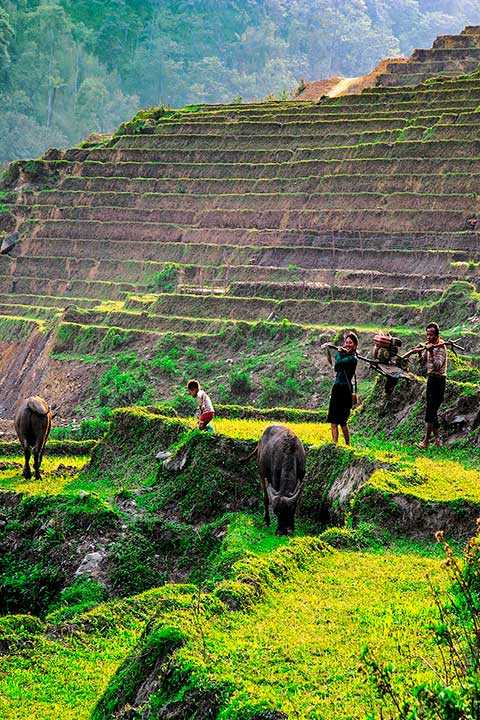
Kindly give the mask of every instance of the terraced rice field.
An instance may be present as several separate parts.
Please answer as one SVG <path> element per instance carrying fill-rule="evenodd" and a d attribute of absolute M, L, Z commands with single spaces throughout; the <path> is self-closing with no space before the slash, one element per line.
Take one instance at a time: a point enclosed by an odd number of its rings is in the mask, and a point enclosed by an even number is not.
<path fill-rule="evenodd" d="M 432 448 L 426 453 L 403 443 L 353 435 L 353 457 L 367 458 L 377 465 L 367 483 L 373 488 L 391 494 L 397 493 L 432 502 L 472 502 L 480 505 L 480 473 L 476 451 L 469 452 L 457 449 L 454 453 L 448 448 Z M 91 484 L 91 480 L 82 480 L 81 472 L 88 462 L 88 456 L 56 456 L 54 443 L 52 450 L 46 453 L 43 464 L 43 480 L 25 480 L 22 476 L 23 459 L 18 455 L 0 456 L 0 492 L 13 491 L 28 495 L 53 495 L 62 494 L 75 495 L 81 491 L 96 491 L 106 498 L 112 498 L 119 490 L 113 485 L 109 487 L 100 478 L 97 486 Z M 276 421 L 268 420 L 216 418 L 214 422 L 216 433 L 238 440 L 258 440 L 264 429 Z M 309 447 L 320 448 L 331 442 L 330 427 L 327 423 L 302 422 L 281 423 L 290 428 Z M 193 428 L 196 423 L 192 420 L 177 421 L 187 428 Z M 153 448 L 152 453 L 156 452 L 159 448 Z M 147 417 L 155 418 L 146 412 Z"/>
<path fill-rule="evenodd" d="M 4 187 L 22 239 L 8 257 L 0 257 L 0 317 L 94 328 L 101 336 L 107 328 L 131 329 L 137 333 L 198 333 L 215 334 L 236 321 L 287 320 L 306 326 L 339 325 L 338 318 L 349 319 L 357 326 L 424 325 L 421 303 L 435 302 L 452 282 L 466 280 L 478 286 L 480 261 L 479 234 L 465 223 L 478 212 L 480 78 L 476 74 L 447 77 L 460 61 L 477 62 L 479 33 L 472 27 L 460 35 L 440 39 L 430 51 L 418 51 L 412 63 L 392 64 L 381 83 L 389 86 L 389 77 L 402 72 L 397 86 L 371 88 L 356 96 L 325 98 L 317 104 L 297 101 L 203 106 L 127 122 L 107 144 L 49 153 L 44 160 L 17 168 Z M 404 77 L 417 78 L 417 63 L 427 76 L 436 68 L 447 76 L 412 87 L 402 87 Z M 99 306 L 106 298 L 122 302 L 115 313 Z M 170 267 L 170 295 L 162 291 L 162 275 Z M 288 286 L 289 303 L 279 303 L 279 293 Z"/>
<path fill-rule="evenodd" d="M 428 628 L 434 614 L 428 575 L 434 583 L 444 583 L 441 561 L 431 546 L 391 540 L 388 548 L 354 551 L 319 548 L 318 540 L 274 538 L 274 529 L 264 529 L 258 517 L 231 512 L 221 551 L 230 569 L 231 559 L 247 552 L 261 558 L 261 577 L 276 554 L 271 551 L 284 545 L 292 553 L 275 571 L 256 602 L 235 612 L 224 612 L 191 585 L 167 586 L 121 600 L 115 598 L 88 611 L 72 608 L 66 620 L 62 604 L 41 620 L 23 615 L 0 618 L 0 628 L 8 645 L 0 660 L 0 711 L 6 720 L 30 717 L 40 720 L 98 720 L 105 717 L 96 706 L 122 664 L 131 654 L 146 628 L 179 627 L 189 640 L 171 659 L 181 676 L 188 672 L 190 686 L 205 688 L 226 684 L 229 690 L 223 703 L 227 718 L 247 707 L 281 710 L 298 718 L 363 718 L 376 699 L 360 668 L 360 653 L 366 643 L 380 660 L 392 660 L 400 674 L 414 684 L 433 679 L 425 657 L 431 663 L 436 655 Z M 82 474 L 88 460 L 87 454 L 75 454 L 66 446 L 60 456 L 54 442 L 44 460 L 44 478 L 40 481 L 25 481 L 21 476 L 21 460 L 12 444 L 4 445 L 0 459 L 0 493 L 19 493 L 26 497 L 25 518 L 29 502 L 49 503 L 49 517 L 56 506 L 55 519 L 46 538 L 53 544 L 64 541 L 61 519 L 70 506 L 84 512 L 82 543 L 101 517 L 113 519 L 125 530 L 137 515 L 129 515 L 129 498 L 138 498 L 139 525 L 158 488 L 150 476 L 153 459 L 139 452 L 144 473 L 119 487 L 104 477 L 107 466 L 95 476 Z M 425 455 L 399 443 L 358 437 L 349 460 L 353 464 L 364 459 L 381 466 L 368 481 L 374 490 L 414 497 L 427 503 L 468 501 L 480 507 L 480 475 L 475 454 L 432 449 Z M 216 419 L 217 432 L 238 440 L 256 440 L 267 421 Z M 315 453 L 328 447 L 329 426 L 319 423 L 287 423 Z M 128 414 L 161 426 L 166 420 L 144 409 L 123 410 L 122 427 L 128 428 Z M 116 452 L 127 464 L 131 462 L 130 452 L 113 439 Z M 194 423 L 176 420 L 180 436 Z M 231 572 L 247 578 L 252 570 L 241 566 Z M 221 438 L 202 435 L 207 442 Z M 246 454 L 243 443 L 238 449 L 239 455 Z"/>
<path fill-rule="evenodd" d="M 478 67 L 480 51 L 480 35 L 478 27 L 467 27 L 461 34 L 440 36 L 436 39 L 431 49 L 416 49 L 407 62 L 393 62 L 388 64 L 384 73 L 377 78 L 376 84 L 383 87 L 407 85 L 415 85 L 430 77 L 437 75 L 446 76 L 457 75 L 461 72 L 471 72 Z"/>
<path fill-rule="evenodd" d="M 12 166 L 2 183 L 2 228 L 19 231 L 19 242 L 0 258 L 0 342 L 7 369 L 0 381 L 2 403 L 30 361 L 42 375 L 48 362 L 88 355 L 87 371 L 97 362 L 108 364 L 124 340 L 135 341 L 141 355 L 168 335 L 181 347 L 216 341 L 241 326 L 255 353 L 257 324 L 271 336 L 280 330 L 318 341 L 351 326 L 368 335 L 385 326 L 410 342 L 434 315 L 451 336 L 465 335 L 472 362 L 476 362 L 480 266 L 479 232 L 465 222 L 479 213 L 480 143 L 480 29 L 470 28 L 460 35 L 440 38 L 431 50 L 417 51 L 409 63 L 391 64 L 376 86 L 357 96 L 324 98 L 320 103 L 289 101 L 203 106 L 137 116 L 104 143 L 48 153 L 43 159 Z M 0 524 L 8 549 L 0 564 L 4 611 L 36 608 L 37 614 L 0 617 L 0 716 L 6 720 L 106 720 L 131 710 L 146 673 L 129 672 L 129 683 L 118 683 L 115 674 L 124 662 L 150 658 L 157 632 L 176 625 L 186 642 L 171 654 L 172 668 L 195 689 L 222 688 L 222 718 L 251 717 L 253 710 L 280 710 L 300 720 L 363 717 L 373 706 L 375 696 L 358 669 L 361 647 L 367 643 L 381 659 L 391 659 L 413 685 L 433 677 L 426 661 L 435 655 L 427 628 L 434 615 L 427 575 L 442 583 L 440 561 L 428 542 L 421 546 L 398 535 L 430 538 L 440 522 L 456 520 L 459 538 L 471 530 L 480 508 L 480 476 L 477 450 L 430 449 L 426 454 L 379 436 L 355 436 L 352 449 L 331 447 L 329 426 L 319 423 L 288 423 L 309 448 L 302 521 L 318 528 L 321 501 L 339 518 L 383 532 L 388 549 L 334 550 L 311 538 L 278 539 L 253 516 L 260 496 L 255 467 L 242 467 L 241 460 L 270 421 L 216 419 L 217 436 L 188 434 L 194 421 L 163 421 L 156 410 L 124 410 L 123 444 L 141 427 L 130 451 L 115 439 L 96 466 L 88 467 L 89 453 L 49 444 L 40 482 L 21 477 L 22 459 L 14 446 L 0 446 L 0 501 L 18 519 Z M 186 445 L 192 439 L 198 452 L 215 452 L 220 466 L 197 486 L 179 473 L 159 482 L 153 437 Z M 97 546 L 107 553 L 106 582 L 110 599 L 104 603 L 105 588 L 76 588 L 76 567 Z M 351 490 L 345 510 L 331 489 L 346 476 L 363 484 Z M 230 612 L 218 599 L 231 597 L 256 599 Z M 206 588 L 186 584 L 200 567 Z M 132 595 L 172 578 L 179 584 Z M 57 393 L 72 392 L 64 372 Z M 473 383 L 463 383 L 466 397 L 474 391 Z M 160 706 L 165 697 L 142 698 Z M 347 525 L 334 532 L 355 535 Z M 225 447 L 234 455 L 227 469 Z M 409 512 L 417 525 L 408 527 Z"/>

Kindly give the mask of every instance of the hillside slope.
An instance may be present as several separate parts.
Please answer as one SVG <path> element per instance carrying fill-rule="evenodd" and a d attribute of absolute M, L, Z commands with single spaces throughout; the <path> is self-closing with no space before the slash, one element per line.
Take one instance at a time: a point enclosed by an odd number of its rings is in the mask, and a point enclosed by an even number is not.
<path fill-rule="evenodd" d="M 10 415 L 16 392 L 35 389 L 63 403 L 66 415 L 94 394 L 90 383 L 112 364 L 112 354 L 130 347 L 140 359 L 154 360 L 160 381 L 148 390 L 149 399 L 162 399 L 192 371 L 220 388 L 220 400 L 317 406 L 325 401 L 329 378 L 324 360 L 317 360 L 320 342 L 351 326 L 361 333 L 364 350 L 376 328 L 392 328 L 409 343 L 417 340 L 424 322 L 434 317 L 454 335 L 465 334 L 467 351 L 477 354 L 479 255 L 478 212 L 480 74 L 475 74 L 444 78 L 407 88 L 369 88 L 360 95 L 325 99 L 316 104 L 297 101 L 219 106 L 192 106 L 173 112 L 162 107 L 141 113 L 103 143 L 48 153 L 41 160 L 12 163 L 2 182 L 3 253 L 0 257 L 0 318 L 2 415 Z M 256 337 L 268 347 L 258 367 Z M 460 292 L 447 290 L 457 281 L 467 281 Z M 142 399 L 138 392 L 126 402 Z M 271 359 L 282 356 L 281 367 Z"/>

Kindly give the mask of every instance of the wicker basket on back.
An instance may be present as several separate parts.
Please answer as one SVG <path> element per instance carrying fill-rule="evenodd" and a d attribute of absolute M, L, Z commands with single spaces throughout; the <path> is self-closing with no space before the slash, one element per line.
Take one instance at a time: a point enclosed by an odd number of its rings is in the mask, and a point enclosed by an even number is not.
<path fill-rule="evenodd" d="M 401 340 L 388 334 L 379 333 L 375 335 L 373 341 L 374 341 L 373 356 L 375 359 L 382 363 L 389 364 L 393 362 L 398 354 L 398 351 L 402 344 Z"/>

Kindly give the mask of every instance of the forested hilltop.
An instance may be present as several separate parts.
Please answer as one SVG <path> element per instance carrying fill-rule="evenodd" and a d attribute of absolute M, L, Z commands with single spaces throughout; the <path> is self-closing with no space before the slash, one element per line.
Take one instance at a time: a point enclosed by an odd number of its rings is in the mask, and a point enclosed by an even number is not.
<path fill-rule="evenodd" d="M 316 79 L 334 74 L 357 75 L 369 71 L 382 56 L 410 53 L 414 47 L 429 46 L 436 35 L 457 31 L 467 24 L 480 23 L 480 8 L 475 0 L 223 0 L 0 0 L 0 164 L 16 158 L 36 156 L 49 146 L 68 146 L 92 132 L 108 132 L 140 107 L 163 104 L 178 106 L 188 103 L 229 101 L 234 98 L 251 99 L 291 92 L 300 78 Z"/>

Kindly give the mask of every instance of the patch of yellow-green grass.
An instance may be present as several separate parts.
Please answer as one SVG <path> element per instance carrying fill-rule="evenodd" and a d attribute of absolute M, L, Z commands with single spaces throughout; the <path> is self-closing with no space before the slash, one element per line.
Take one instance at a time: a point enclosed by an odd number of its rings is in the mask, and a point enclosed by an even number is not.
<path fill-rule="evenodd" d="M 216 418 L 214 421 L 215 428 L 218 433 L 237 439 L 245 440 L 248 439 L 256 440 L 260 438 L 265 428 L 273 424 L 278 424 L 287 426 L 304 442 L 309 445 L 317 445 L 326 443 L 331 441 L 330 425 L 323 423 L 303 423 L 283 422 L 277 423 L 271 420 L 241 419 L 234 419 Z"/>
<path fill-rule="evenodd" d="M 95 305 L 92 309 L 92 311 L 99 312 L 116 312 L 123 311 L 125 307 L 125 301 L 121 300 L 101 300 L 98 305 Z"/>
<path fill-rule="evenodd" d="M 114 641 L 101 638 L 90 638 L 88 642 L 74 639 L 65 643 L 42 636 L 28 654 L 11 658 L 6 657 L 0 661 L 0 716 L 6 720 L 87 720 L 96 700 L 138 637 L 131 631 L 118 634 Z"/>
<path fill-rule="evenodd" d="M 0 717 L 5 720 L 88 720 L 93 708 L 119 666 L 132 649 L 149 619 L 163 608 L 161 603 L 170 604 L 170 612 L 161 613 L 167 623 L 170 614 L 177 618 L 181 613 L 182 595 L 188 590 L 187 586 L 165 586 L 125 600 L 115 601 L 101 605 L 77 619 L 80 628 L 74 633 L 58 633 L 55 637 L 46 627 L 46 632 L 31 636 L 23 648 L 14 649 L 0 656 Z M 86 632 L 81 629 L 85 625 L 94 627 Z"/>
<path fill-rule="evenodd" d="M 480 471 L 472 468 L 467 468 L 459 462 L 442 458 L 418 457 L 408 462 L 404 461 L 400 458 L 392 464 L 391 469 L 387 467 L 375 470 L 369 482 L 372 486 L 391 493 L 399 493 L 413 495 L 424 500 L 440 501 L 465 500 L 480 502 Z"/>
<path fill-rule="evenodd" d="M 441 579 L 440 561 L 411 553 L 400 555 L 388 552 L 382 554 L 339 551 L 319 557 L 313 565 L 294 573 L 286 583 L 268 591 L 263 601 L 249 612 L 231 613 L 209 621 L 204 628 L 202 643 L 193 640 L 177 653 L 177 661 L 212 682 L 230 682 L 235 689 L 223 718 L 237 717 L 234 710 L 253 701 L 277 708 L 298 720 L 331 720 L 364 718 L 375 702 L 373 692 L 359 671 L 359 657 L 362 646 L 367 644 L 380 659 L 393 661 L 400 673 L 409 675 L 414 683 L 433 678 L 421 657 L 428 656 L 431 662 L 435 652 L 428 628 L 434 610 L 427 573 L 436 581 Z"/>
<path fill-rule="evenodd" d="M 313 553 L 307 562 L 292 566 L 281 582 L 266 583 L 261 600 L 248 611 L 214 613 L 197 611 L 193 586 L 167 586 L 124 600 L 103 604 L 74 620 L 75 634 L 46 632 L 32 636 L 30 643 L 0 657 L 0 717 L 9 720 L 87 720 L 118 667 L 131 652 L 147 621 L 154 613 L 163 626 L 183 627 L 189 642 L 176 652 L 174 664 L 190 671 L 192 683 L 204 688 L 206 682 L 231 684 L 233 692 L 220 717 L 237 719 L 236 709 L 250 703 L 267 703 L 300 720 L 362 719 L 373 704 L 373 692 L 358 670 L 361 647 L 367 643 L 380 659 L 392 659 L 401 674 L 408 673 L 414 683 L 431 677 L 420 656 L 435 661 L 428 626 L 434 610 L 426 573 L 435 581 L 442 581 L 441 561 L 415 553 L 334 551 L 330 553 Z"/>
<path fill-rule="evenodd" d="M 158 300 L 160 294 L 152 293 L 146 293 L 144 294 L 129 294 L 127 298 L 127 303 L 129 300 L 141 303 L 149 304 L 154 302 Z"/>
<path fill-rule="evenodd" d="M 34 475 L 29 481 L 22 476 L 23 466 L 23 456 L 16 456 L 0 457 L 0 492 L 12 491 L 28 495 L 55 495 L 63 493 L 65 489 L 87 464 L 89 460 L 89 456 L 50 456 L 46 454 L 43 459 L 41 467 L 42 480 L 35 480 Z M 33 474 L 33 460 L 31 460 L 31 468 Z"/>

